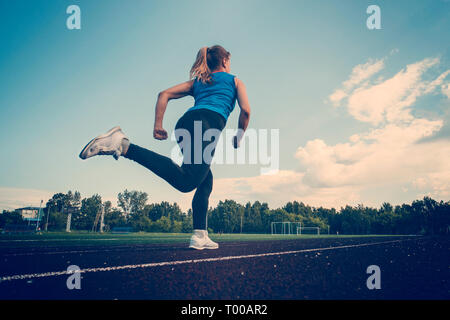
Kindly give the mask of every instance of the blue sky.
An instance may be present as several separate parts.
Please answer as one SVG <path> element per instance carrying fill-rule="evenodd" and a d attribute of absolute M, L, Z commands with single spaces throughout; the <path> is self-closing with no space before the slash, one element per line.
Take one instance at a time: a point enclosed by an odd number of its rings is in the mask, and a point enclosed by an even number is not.
<path fill-rule="evenodd" d="M 169 156 L 174 145 L 172 141 L 159 142 L 151 138 L 157 92 L 189 79 L 188 73 L 197 52 L 202 46 L 220 44 L 232 53 L 231 71 L 246 83 L 252 110 L 250 128 L 280 130 L 280 174 L 261 176 L 259 165 L 214 165 L 213 170 L 215 181 L 211 204 L 228 197 L 244 203 L 258 199 L 275 207 L 289 200 L 303 201 L 312 205 L 334 206 L 361 203 L 378 207 L 384 200 L 394 204 L 412 201 L 424 195 L 450 201 L 449 186 L 446 182 L 450 169 L 445 163 L 431 163 L 422 153 L 444 157 L 449 143 L 449 99 L 446 95 L 449 78 L 445 73 L 450 67 L 449 59 L 450 1 L 210 1 L 127 1 L 20 1 L 0 0 L 0 34 L 2 43 L 0 53 L 0 139 L 3 152 L 0 169 L 0 209 L 39 204 L 40 199 L 47 200 L 53 193 L 79 190 L 84 198 L 97 192 L 110 201 L 126 188 L 148 192 L 150 202 L 168 201 L 181 203 L 187 209 L 192 195 L 180 194 L 153 174 L 126 159 L 96 158 L 83 162 L 77 157 L 82 147 L 92 138 L 119 124 L 132 142 Z M 424 132 L 420 137 L 400 140 L 391 146 L 380 140 L 366 139 L 364 145 L 358 144 L 355 135 L 382 132 L 391 137 L 406 136 L 400 129 Z M 194 102 L 189 97 L 169 103 L 164 122 L 165 128 L 171 132 L 177 120 Z M 398 107 L 414 118 L 385 118 L 380 124 L 361 116 L 379 107 L 382 113 Z M 75 3 L 81 8 L 81 30 L 68 30 L 66 8 Z M 375 3 L 381 8 L 381 30 L 368 30 L 366 8 Z M 391 94 L 399 99 L 374 105 L 360 100 L 357 93 L 365 90 L 370 97 L 373 92 Z M 329 98 L 339 89 L 346 91 L 347 97 L 337 106 Z M 411 81 L 409 88 L 382 85 L 385 80 Z M 360 70 L 364 80 L 348 87 L 354 70 Z M 237 108 L 228 120 L 227 128 L 237 128 Z M 405 154 L 384 154 L 390 147 Z M 338 159 L 352 155 L 343 168 Z M 410 163 L 402 163 L 404 158 L 413 159 Z M 414 94 L 410 88 L 416 88 L 421 94 Z M 343 157 L 341 149 L 349 150 Z"/>

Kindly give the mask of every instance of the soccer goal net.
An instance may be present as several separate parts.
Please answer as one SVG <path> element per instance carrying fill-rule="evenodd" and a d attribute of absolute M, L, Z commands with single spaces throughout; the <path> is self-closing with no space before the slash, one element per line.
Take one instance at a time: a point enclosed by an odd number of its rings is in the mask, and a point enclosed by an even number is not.
<path fill-rule="evenodd" d="M 320 235 L 320 228 L 318 227 L 303 227 L 299 226 L 301 227 L 297 227 L 297 235 L 308 234 L 315 234 Z"/>
<path fill-rule="evenodd" d="M 287 234 L 291 234 L 295 235 L 298 227 L 302 227 L 300 222 L 272 222 L 271 225 L 271 233 L 272 235 L 279 234 L 285 235 Z"/>

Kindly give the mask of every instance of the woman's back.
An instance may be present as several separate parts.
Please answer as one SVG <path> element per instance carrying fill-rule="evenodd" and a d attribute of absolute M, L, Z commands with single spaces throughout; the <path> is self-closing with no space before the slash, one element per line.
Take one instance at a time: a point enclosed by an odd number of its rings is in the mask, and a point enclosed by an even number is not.
<path fill-rule="evenodd" d="M 211 74 L 212 82 L 209 84 L 196 80 L 193 85 L 192 92 L 196 104 L 188 110 L 207 109 L 220 113 L 226 121 L 233 110 L 235 106 L 237 95 L 237 91 L 235 81 L 235 76 L 226 72 L 215 72 Z"/>

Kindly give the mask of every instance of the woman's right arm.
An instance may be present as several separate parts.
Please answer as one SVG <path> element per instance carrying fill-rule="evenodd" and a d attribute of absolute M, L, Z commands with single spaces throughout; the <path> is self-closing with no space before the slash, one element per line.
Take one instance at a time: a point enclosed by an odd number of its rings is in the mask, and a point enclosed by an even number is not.
<path fill-rule="evenodd" d="M 236 83 L 237 93 L 237 99 L 240 109 L 240 113 L 238 123 L 238 131 L 236 135 L 233 140 L 234 148 L 238 148 L 241 140 L 248 125 L 250 117 L 250 105 L 249 103 L 245 85 L 241 80 L 236 77 L 235 79 Z"/>
<path fill-rule="evenodd" d="M 163 119 L 166 108 L 169 101 L 173 99 L 178 99 L 184 97 L 188 95 L 192 95 L 192 89 L 194 80 L 189 80 L 191 81 L 184 82 L 175 86 L 160 92 L 158 95 L 158 97 L 155 109 L 155 119 L 153 135 L 155 139 L 162 140 L 167 139 L 168 136 L 166 131 L 163 128 Z"/>

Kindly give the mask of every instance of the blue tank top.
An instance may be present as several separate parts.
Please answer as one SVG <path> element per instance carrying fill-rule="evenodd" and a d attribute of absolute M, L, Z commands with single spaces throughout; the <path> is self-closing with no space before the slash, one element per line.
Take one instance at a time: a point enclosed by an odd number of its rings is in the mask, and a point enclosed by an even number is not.
<path fill-rule="evenodd" d="M 193 96 L 195 100 L 195 105 L 186 111 L 200 109 L 208 109 L 216 112 L 223 116 L 226 122 L 233 109 L 234 109 L 237 97 L 237 91 L 234 78 L 236 77 L 226 72 L 216 72 L 211 74 L 212 79 L 212 83 L 210 84 L 195 80 L 193 84 Z"/>

